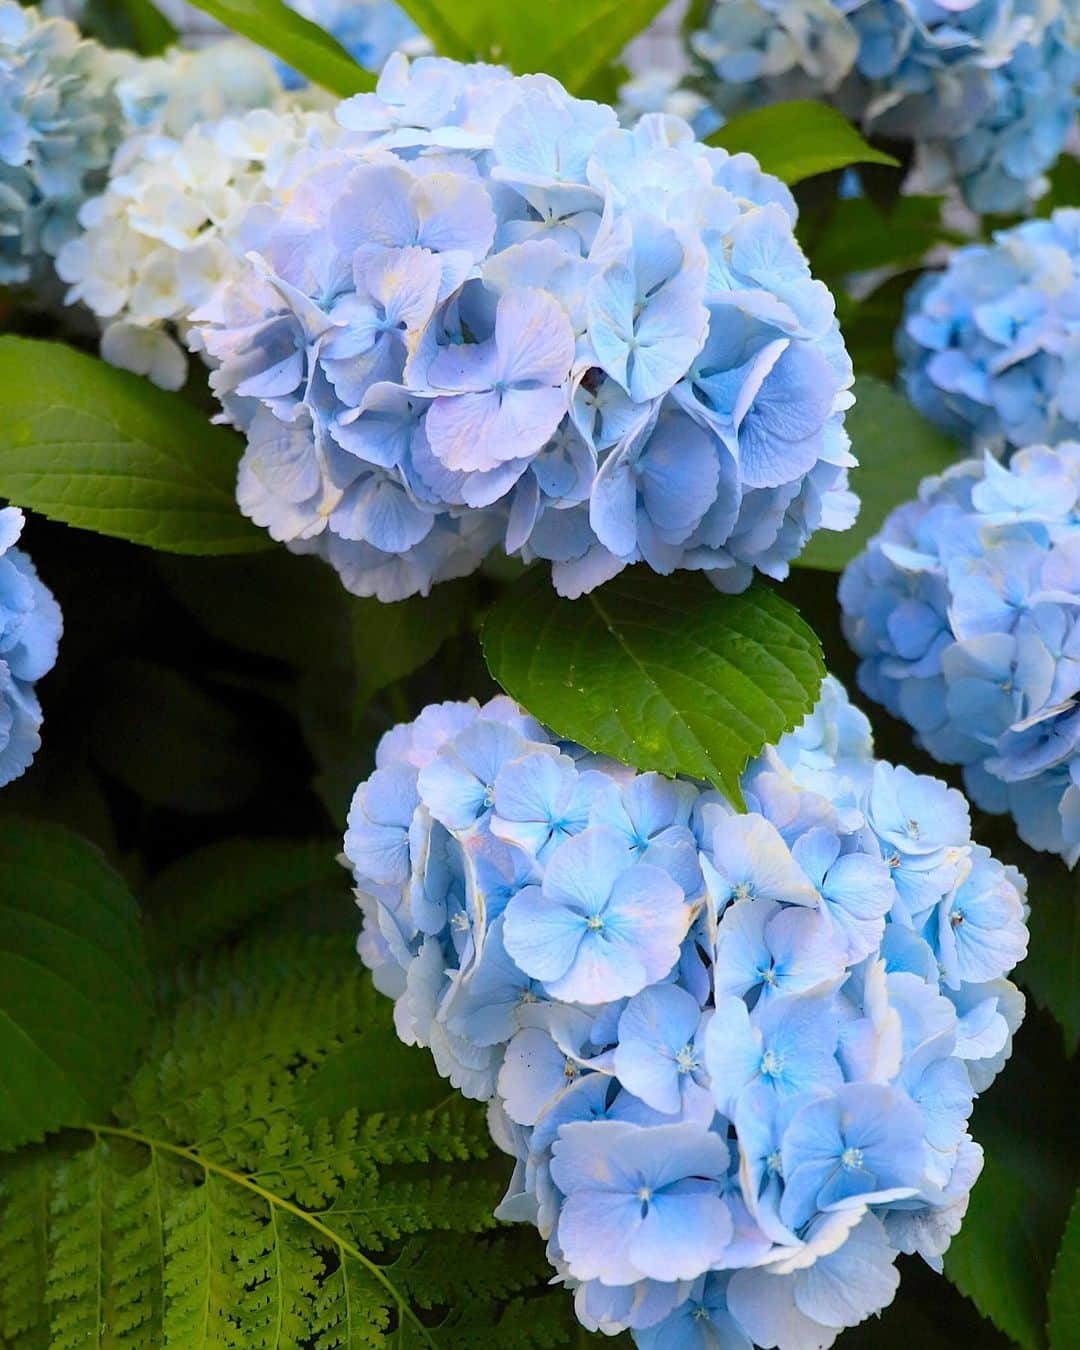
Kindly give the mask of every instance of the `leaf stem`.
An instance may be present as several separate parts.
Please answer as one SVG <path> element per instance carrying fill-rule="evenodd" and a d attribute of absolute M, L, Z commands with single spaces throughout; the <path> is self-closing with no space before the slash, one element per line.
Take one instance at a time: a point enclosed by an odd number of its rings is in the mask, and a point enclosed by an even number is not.
<path fill-rule="evenodd" d="M 206 1159 L 192 1149 L 153 1138 L 131 1129 L 96 1124 L 85 1127 L 96 1137 L 105 1136 L 125 1139 L 149 1149 L 170 1153 L 257 1195 L 271 1207 L 284 1210 L 321 1234 L 339 1254 L 348 1255 L 361 1264 L 386 1291 L 401 1317 L 415 1327 L 424 1344 L 434 1347 L 436 1343 L 407 1300 L 396 1288 L 383 1269 L 352 1243 L 335 1232 L 312 1213 L 264 1188 L 243 1174 Z M 343 1279 L 348 1279 L 343 1267 Z"/>

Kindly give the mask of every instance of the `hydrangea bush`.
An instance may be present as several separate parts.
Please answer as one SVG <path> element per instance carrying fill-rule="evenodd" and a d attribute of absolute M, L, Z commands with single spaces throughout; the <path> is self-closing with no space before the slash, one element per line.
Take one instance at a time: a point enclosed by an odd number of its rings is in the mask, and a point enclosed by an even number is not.
<path fill-rule="evenodd" d="M 989 456 L 965 461 L 922 484 L 918 500 L 901 506 L 844 574 L 840 589 L 846 636 L 861 659 L 858 681 L 866 693 L 913 726 L 919 742 L 939 761 L 963 765 L 968 794 L 985 811 L 1013 813 L 1021 837 L 1033 847 L 1060 853 L 1072 867 L 1080 857 L 1080 632 L 1080 442 L 1064 442 L 1055 447 L 1033 446 L 1016 453 L 1006 468 Z"/>
<path fill-rule="evenodd" d="M 24 526 L 23 513 L 15 507 L 0 508 L 0 788 L 24 774 L 41 744 L 42 710 L 34 685 L 55 666 L 62 627 L 61 611 L 51 591 L 43 584 L 26 552 L 14 546 Z"/>
<path fill-rule="evenodd" d="M 584 1326 L 612 1333 L 629 1327 L 642 1347 L 730 1344 L 810 1350 L 889 1304 L 897 1288 L 896 1253 L 919 1253 L 936 1269 L 964 1214 L 982 1154 L 966 1130 L 972 1102 L 1005 1063 L 1024 1000 L 1005 977 L 1027 948 L 1022 878 L 972 841 L 966 800 L 941 782 L 874 759 L 868 723 L 831 679 L 814 714 L 746 770 L 747 815 L 701 784 L 638 773 L 552 737 L 512 701 L 434 704 L 381 739 L 374 773 L 355 792 L 345 842 L 365 920 L 358 949 L 380 989 L 394 999 L 398 1036 L 431 1049 L 438 1071 L 467 1096 L 488 1101 L 492 1135 L 517 1163 L 499 1215 L 536 1223 Z"/>
<path fill-rule="evenodd" d="M 710 106 L 723 115 L 782 99 L 828 96 L 873 134 L 914 145 L 913 188 L 932 193 L 956 186 L 977 213 L 1021 211 L 1046 188 L 1044 176 L 1063 150 L 1078 110 L 1080 10 L 1075 0 L 959 0 L 955 3 L 866 0 L 855 4 L 829 0 L 718 0 L 709 7 L 705 27 L 691 35 L 692 51 L 712 74 L 704 85 Z"/>
<path fill-rule="evenodd" d="M 235 235 L 248 260 L 193 317 L 227 417 L 247 432 L 238 496 L 244 513 L 295 549 L 328 557 L 352 592 L 394 601 L 473 569 L 498 542 L 511 554 L 550 562 L 558 591 L 579 596 L 642 558 L 658 572 L 699 568 L 727 589 L 745 588 L 754 568 L 779 578 L 815 528 L 845 528 L 854 514 L 845 471 L 854 462 L 843 427 L 852 375 L 828 290 L 814 279 L 792 233 L 795 212 L 790 192 L 749 157 L 703 147 L 680 119 L 654 115 L 623 129 L 609 107 L 570 98 L 555 80 L 429 58 L 393 57 L 373 94 L 342 103 L 336 116 L 348 135 L 325 152 L 301 151 L 278 192 Z"/>
<path fill-rule="evenodd" d="M 911 289 L 897 343 L 903 385 L 916 408 L 976 449 L 1000 450 L 1080 438 L 1080 209 L 1059 207 L 1048 220 L 1032 220 L 994 234 L 993 242 L 956 249 L 942 272 L 925 274 Z"/>

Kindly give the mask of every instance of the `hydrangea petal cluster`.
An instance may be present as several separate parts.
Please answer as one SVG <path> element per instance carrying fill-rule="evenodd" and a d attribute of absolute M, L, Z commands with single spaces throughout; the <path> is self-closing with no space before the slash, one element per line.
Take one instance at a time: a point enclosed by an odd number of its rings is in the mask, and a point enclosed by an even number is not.
<path fill-rule="evenodd" d="M 711 74 L 705 85 L 711 102 L 722 115 L 785 98 L 828 96 L 873 134 L 914 144 L 913 187 L 934 193 L 956 185 L 975 212 L 1020 212 L 1046 188 L 1043 176 L 1060 155 L 1077 114 L 1080 77 L 1080 4 L 1071 0 L 854 0 L 715 0 L 705 28 L 691 36 L 692 49 Z"/>
<path fill-rule="evenodd" d="M 611 108 L 571 98 L 554 79 L 401 54 L 390 58 L 375 93 L 346 100 L 336 114 L 347 134 L 324 154 L 301 151 L 283 189 L 236 234 L 247 262 L 194 317 L 227 418 L 248 432 L 238 489 L 242 510 L 277 539 L 328 558 L 351 591 L 393 601 L 472 570 L 498 541 L 511 554 L 550 561 L 559 592 L 578 596 L 641 559 L 662 574 L 681 568 L 705 570 L 724 588 L 743 589 L 754 567 L 779 578 L 815 528 L 847 528 L 856 505 L 845 484 L 852 457 L 842 423 L 853 375 L 827 288 L 813 279 L 792 232 L 795 210 L 789 191 L 748 156 L 707 148 L 679 118 L 656 115 L 623 129 Z"/>
<path fill-rule="evenodd" d="M 818 1350 L 893 1299 L 898 1252 L 919 1253 L 935 1268 L 960 1225 L 982 1156 L 966 1129 L 973 1101 L 1005 1063 L 1024 1000 L 1005 975 L 1026 951 L 1024 880 L 971 841 L 966 799 L 940 782 L 874 759 L 868 723 L 831 678 L 813 715 L 748 767 L 742 781 L 750 813 L 741 815 L 703 785 L 634 771 L 551 736 L 510 700 L 432 705 L 382 738 L 373 774 L 355 792 L 344 842 L 365 920 L 358 948 L 379 989 L 394 999 L 400 1038 L 430 1048 L 438 1070 L 467 1096 L 488 1102 L 492 1137 L 516 1162 L 499 1217 L 535 1223 L 586 1327 L 612 1334 L 630 1328 L 640 1347 L 728 1346 Z"/>
<path fill-rule="evenodd" d="M 916 408 L 976 449 L 1000 450 L 1080 438 L 1080 209 L 1058 208 L 1049 219 L 1032 220 L 996 233 L 992 242 L 956 249 L 943 272 L 924 275 L 911 289 L 897 343 L 902 382 Z"/>
<path fill-rule="evenodd" d="M 62 19 L 42 19 L 36 11 L 7 0 L 0 0 L 0 285 L 23 284 L 40 278 L 44 264 L 76 230 L 76 213 L 88 194 L 103 183 L 105 171 L 121 136 L 121 115 L 113 92 L 115 81 L 132 59 L 83 40 L 74 26 Z"/>
<path fill-rule="evenodd" d="M 209 300 L 229 269 L 238 265 L 228 243 L 237 225 L 252 205 L 269 199 L 277 185 L 282 166 L 301 145 L 332 139 L 337 126 L 327 113 L 254 106 L 252 111 L 197 124 L 178 138 L 162 134 L 138 137 L 121 151 L 105 192 L 85 203 L 80 212 L 81 233 L 66 244 L 56 259 L 57 273 L 68 284 L 67 301 L 84 303 L 103 324 L 102 355 L 114 364 L 145 375 L 164 388 L 181 388 L 187 376 L 188 358 L 177 339 L 188 341 L 188 314 Z M 204 73 L 210 69 L 210 54 L 232 49 L 245 61 L 254 56 L 258 68 L 266 64 L 256 49 L 229 43 L 190 56 L 179 54 L 184 62 Z"/>
<path fill-rule="evenodd" d="M 34 685 L 55 665 L 62 628 L 62 613 L 53 595 L 40 579 L 26 552 L 14 546 L 25 524 L 21 510 L 10 507 L 0 509 L 0 787 L 19 777 L 29 766 L 40 745 L 41 708 Z"/>
<path fill-rule="evenodd" d="M 989 456 L 968 460 L 921 485 L 918 500 L 899 507 L 844 575 L 840 588 L 846 636 L 861 659 L 858 680 L 865 692 L 914 726 L 919 742 L 940 762 L 962 764 L 968 793 L 983 810 L 1013 813 L 1021 837 L 1034 848 L 1059 853 L 1073 867 L 1080 855 L 1080 442 L 1064 442 L 1055 447 L 1034 446 L 1015 453 L 1006 468 Z"/>

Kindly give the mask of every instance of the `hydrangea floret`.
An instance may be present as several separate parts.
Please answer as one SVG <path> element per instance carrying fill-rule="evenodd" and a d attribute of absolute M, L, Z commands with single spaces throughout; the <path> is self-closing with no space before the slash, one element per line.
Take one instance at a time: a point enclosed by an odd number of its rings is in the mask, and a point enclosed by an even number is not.
<path fill-rule="evenodd" d="M 704 570 L 723 588 L 744 589 L 755 567 L 779 579 L 815 528 L 847 528 L 856 504 L 845 484 L 852 458 L 843 422 L 853 375 L 826 286 L 814 280 L 793 235 L 795 208 L 789 191 L 748 156 L 705 147 L 677 117 L 654 115 L 623 129 L 610 107 L 571 98 L 553 78 L 398 54 L 387 63 L 376 92 L 346 100 L 336 114 L 346 134 L 325 153 L 304 149 L 287 174 L 287 187 L 254 209 L 234 242 L 247 261 L 192 318 L 215 367 L 211 380 L 229 419 L 248 433 L 238 486 L 242 511 L 297 551 L 319 552 L 335 566 L 350 591 L 394 601 L 473 570 L 498 542 L 512 556 L 550 561 L 558 591 L 579 596 L 640 559 L 664 574 L 681 567 Z"/>
<path fill-rule="evenodd" d="M 74 26 L 62 18 L 44 19 L 35 11 L 8 0 L 0 0 L 0 285 L 34 283 L 46 274 L 45 264 L 77 230 L 76 215 L 85 198 L 103 184 L 107 167 L 122 134 L 120 110 L 114 94 L 114 84 L 133 59 L 84 40 Z"/>
<path fill-rule="evenodd" d="M 79 213 L 82 232 L 66 244 L 55 261 L 58 274 L 68 285 L 67 302 L 85 304 L 103 325 L 101 354 L 112 363 L 145 375 L 164 388 L 181 388 L 187 376 L 188 359 L 181 343 L 196 345 L 187 316 L 211 297 L 229 269 L 239 266 L 228 240 L 251 206 L 268 199 L 276 188 L 282 165 L 305 143 L 332 139 L 337 127 L 328 113 L 257 105 L 247 112 L 197 124 L 178 138 L 162 134 L 143 136 L 125 146 L 104 193 L 86 202 Z M 266 65 L 256 49 L 222 43 L 185 59 L 205 72 L 209 53 L 237 46 L 237 56 Z"/>
<path fill-rule="evenodd" d="M 0 787 L 19 777 L 29 766 L 41 743 L 42 709 L 34 686 L 55 664 L 62 627 L 61 611 L 52 593 L 39 578 L 30 557 L 15 545 L 24 526 L 24 514 L 15 507 L 0 508 Z"/>
<path fill-rule="evenodd" d="M 1021 837 L 1034 848 L 1060 853 L 1071 867 L 1080 859 L 1080 493 L 1080 442 L 1065 442 L 1055 447 L 1034 446 L 1015 453 L 1006 468 L 990 456 L 963 461 L 940 477 L 924 480 L 917 499 L 893 511 L 881 531 L 849 566 L 839 587 L 847 638 L 861 659 L 858 678 L 863 691 L 914 727 L 919 742 L 939 761 L 962 765 L 969 796 L 985 811 L 1012 813 Z"/>
<path fill-rule="evenodd" d="M 634 771 L 554 737 L 510 700 L 432 705 L 382 738 L 373 774 L 355 792 L 344 842 L 365 920 L 358 948 L 379 989 L 392 998 L 398 1035 L 430 1049 L 439 1071 L 467 1096 L 488 1102 L 492 1137 L 516 1162 L 499 1217 L 535 1223 L 584 1326 L 613 1334 L 629 1327 L 640 1347 L 727 1345 L 819 1350 L 894 1298 L 897 1253 L 919 1253 L 938 1271 L 981 1167 L 981 1151 L 966 1129 L 973 1101 L 1005 1063 L 1024 1000 L 1005 976 L 1026 950 L 1024 880 L 971 840 L 967 801 L 941 782 L 874 759 L 868 722 L 831 678 L 813 715 L 750 765 L 743 776 L 746 815 L 704 785 Z"/>
<path fill-rule="evenodd" d="M 1080 438 L 1080 209 L 1059 207 L 1048 219 L 1031 220 L 996 233 L 992 242 L 956 249 L 943 272 L 924 275 L 911 289 L 897 341 L 902 381 L 915 407 L 977 450 L 988 448 L 998 451 Z"/>
<path fill-rule="evenodd" d="M 916 5 L 896 0 L 714 0 L 704 28 L 691 36 L 692 51 L 710 73 L 703 86 L 715 111 L 723 115 L 783 99 L 828 96 L 873 135 L 914 145 L 913 190 L 934 193 L 958 186 L 969 206 L 978 213 L 1021 212 L 1046 189 L 1044 175 L 1061 154 L 1080 107 L 1080 6 L 1076 0 L 926 0 Z"/>

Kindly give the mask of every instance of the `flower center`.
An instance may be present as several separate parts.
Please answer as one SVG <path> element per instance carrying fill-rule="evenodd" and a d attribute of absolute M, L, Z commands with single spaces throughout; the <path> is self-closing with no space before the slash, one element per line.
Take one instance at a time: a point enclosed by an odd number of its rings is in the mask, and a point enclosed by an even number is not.
<path fill-rule="evenodd" d="M 920 838 L 920 829 L 917 821 L 913 819 L 909 819 L 906 823 L 906 830 L 909 837 L 916 840 Z"/>
<path fill-rule="evenodd" d="M 753 898 L 751 888 L 748 882 L 743 881 L 736 884 L 733 889 L 733 895 L 736 900 L 745 900 Z"/>
<path fill-rule="evenodd" d="M 592 930 L 600 930 L 603 926 L 603 919 L 599 914 L 589 915 L 587 922 L 587 927 Z"/>
<path fill-rule="evenodd" d="M 781 1073 L 783 1065 L 783 1056 L 768 1048 L 763 1055 L 760 1064 L 760 1072 L 767 1077 L 776 1077 Z"/>
<path fill-rule="evenodd" d="M 781 1154 L 779 1149 L 774 1149 L 765 1159 L 767 1169 L 771 1173 L 778 1176 L 782 1176 L 782 1163 Z"/>
<path fill-rule="evenodd" d="M 863 1151 L 857 1147 L 848 1147 L 843 1152 L 841 1156 L 841 1162 L 844 1168 L 849 1170 L 860 1169 L 863 1165 Z"/>
<path fill-rule="evenodd" d="M 688 1043 L 678 1051 L 675 1057 L 679 1072 L 683 1074 L 692 1072 L 697 1066 L 697 1062 L 693 1047 Z"/>

